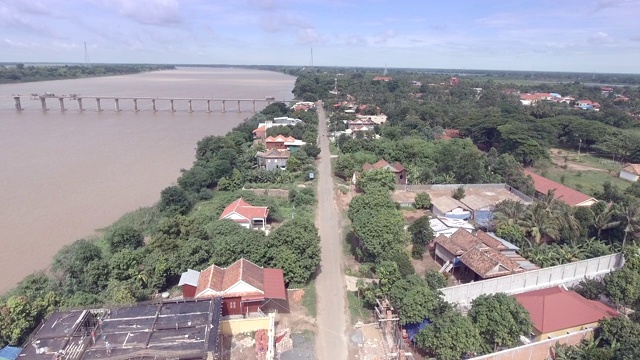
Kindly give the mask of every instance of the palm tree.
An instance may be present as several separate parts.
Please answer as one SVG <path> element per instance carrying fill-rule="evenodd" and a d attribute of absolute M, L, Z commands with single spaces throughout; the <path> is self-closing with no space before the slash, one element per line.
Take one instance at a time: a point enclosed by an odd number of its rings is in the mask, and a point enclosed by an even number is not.
<path fill-rule="evenodd" d="M 556 240 L 560 237 L 559 226 L 560 224 L 558 220 L 561 218 L 560 214 L 556 214 L 546 206 L 544 202 L 539 202 L 528 208 L 525 212 L 523 218 L 519 221 L 519 225 L 522 226 L 525 231 L 534 242 L 535 244 L 539 244 L 548 239 Z"/>
<path fill-rule="evenodd" d="M 635 231 L 639 228 L 640 224 L 640 202 L 634 202 L 627 205 L 621 206 L 619 213 L 623 220 L 621 224 L 624 224 L 624 235 L 622 245 L 622 249 L 624 250 L 627 238 L 629 233 Z"/>
<path fill-rule="evenodd" d="M 615 215 L 619 213 L 609 202 L 602 210 L 594 214 L 593 226 L 597 231 L 597 238 L 600 239 L 602 230 L 607 230 L 619 226 L 622 222 L 614 220 Z"/>
<path fill-rule="evenodd" d="M 494 210 L 494 222 L 496 226 L 504 224 L 512 225 L 517 223 L 522 217 L 526 210 L 526 206 L 522 203 L 517 201 L 511 200 L 504 200 L 495 205 Z"/>

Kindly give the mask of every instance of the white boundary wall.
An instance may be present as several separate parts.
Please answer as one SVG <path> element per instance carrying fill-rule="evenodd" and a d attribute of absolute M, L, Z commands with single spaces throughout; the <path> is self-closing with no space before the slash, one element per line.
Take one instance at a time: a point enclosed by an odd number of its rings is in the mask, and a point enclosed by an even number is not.
<path fill-rule="evenodd" d="M 482 294 L 492 294 L 502 292 L 509 294 L 514 294 L 561 285 L 571 286 L 586 278 L 598 277 L 623 266 L 622 254 L 614 254 L 552 267 L 529 271 L 523 273 L 511 275 L 439 289 L 444 295 L 444 300 L 462 306 L 470 305 L 471 301 Z"/>

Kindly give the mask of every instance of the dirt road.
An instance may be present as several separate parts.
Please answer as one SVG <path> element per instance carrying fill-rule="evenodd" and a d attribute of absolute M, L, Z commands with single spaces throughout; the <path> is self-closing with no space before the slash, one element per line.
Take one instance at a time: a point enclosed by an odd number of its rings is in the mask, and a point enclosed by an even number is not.
<path fill-rule="evenodd" d="M 327 131 L 325 113 L 322 106 L 318 104 L 320 144 L 321 152 L 318 167 L 318 195 L 319 203 L 316 215 L 316 223 L 321 239 L 321 264 L 320 271 L 316 279 L 317 299 L 317 319 L 318 331 L 316 351 L 316 358 L 324 360 L 338 360 L 347 359 L 346 323 L 345 308 L 345 288 L 342 270 L 342 240 L 337 209 L 334 202 L 333 182 L 331 168 L 331 161 Z"/>

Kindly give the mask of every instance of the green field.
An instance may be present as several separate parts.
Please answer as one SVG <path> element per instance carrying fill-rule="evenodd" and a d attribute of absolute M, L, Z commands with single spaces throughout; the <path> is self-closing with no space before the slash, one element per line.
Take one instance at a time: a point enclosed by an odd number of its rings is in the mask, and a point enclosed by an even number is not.
<path fill-rule="evenodd" d="M 602 185 L 607 181 L 609 181 L 622 189 L 626 189 L 631 183 L 602 171 L 579 171 L 567 169 L 563 169 L 559 167 L 554 166 L 538 173 L 550 179 L 587 194 L 592 195 L 596 192 L 602 191 Z M 564 182 L 561 180 L 564 175 Z"/>

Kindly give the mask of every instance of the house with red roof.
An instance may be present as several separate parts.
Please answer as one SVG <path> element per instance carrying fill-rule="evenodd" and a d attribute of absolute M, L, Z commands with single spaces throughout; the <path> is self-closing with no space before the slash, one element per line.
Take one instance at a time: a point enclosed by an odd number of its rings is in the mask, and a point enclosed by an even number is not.
<path fill-rule="evenodd" d="M 383 159 L 382 159 L 372 165 L 367 163 L 363 164 L 363 172 L 369 171 L 373 170 L 386 169 L 392 172 L 396 179 L 396 184 L 403 185 L 407 185 L 407 171 L 398 161 L 392 165 Z M 356 172 L 354 175 L 354 184 L 358 176 Z"/>
<path fill-rule="evenodd" d="M 600 320 L 620 316 L 618 312 L 598 301 L 586 299 L 574 291 L 569 291 L 562 287 L 555 287 L 512 295 L 529 313 L 533 326 L 533 335 L 536 341 L 545 340 L 590 328 L 595 328 Z"/>
<path fill-rule="evenodd" d="M 525 270 L 516 262 L 501 252 L 508 247 L 498 240 L 479 230 L 475 235 L 464 229 L 461 228 L 449 236 L 442 234 L 434 239 L 436 259 L 440 261 L 442 265 L 448 265 L 452 268 L 460 268 L 460 272 L 468 274 L 470 272 L 474 281 L 492 278 L 524 272 Z"/>
<path fill-rule="evenodd" d="M 263 268 L 245 259 L 241 258 L 226 268 L 212 265 L 200 272 L 190 269 L 182 274 L 179 284 L 182 288 L 184 298 L 206 299 L 217 297 L 222 297 L 222 315 L 246 315 L 259 312 L 264 305 L 270 300 L 283 300 L 287 298 L 283 273 L 282 269 Z"/>
<path fill-rule="evenodd" d="M 539 175 L 529 170 L 525 169 L 524 171 L 525 175 L 531 177 L 533 181 L 535 189 L 535 198 L 542 201 L 547 195 L 549 191 L 553 191 L 555 199 L 559 200 L 571 206 L 575 206 L 577 207 L 584 206 L 588 207 L 598 202 L 598 200 L 590 196 Z"/>
<path fill-rule="evenodd" d="M 231 220 L 247 228 L 259 228 L 264 229 L 267 224 L 266 223 L 269 211 L 268 207 L 256 206 L 251 205 L 243 199 L 239 198 L 227 206 L 223 211 L 219 218 L 220 220 L 227 219 Z"/>
<path fill-rule="evenodd" d="M 600 111 L 600 104 L 597 102 L 586 99 L 582 100 L 580 100 L 576 101 L 575 108 L 578 108 L 583 110 L 587 110 Z"/>
<path fill-rule="evenodd" d="M 264 140 L 266 149 L 277 149 L 281 150 L 285 149 L 290 151 L 299 149 L 302 146 L 306 144 L 306 143 L 300 140 L 294 138 L 290 136 L 286 137 L 282 135 L 278 135 L 276 136 L 269 136 Z"/>
<path fill-rule="evenodd" d="M 626 166 L 621 169 L 619 176 L 621 178 L 632 182 L 636 182 L 639 180 L 640 176 L 640 164 L 627 164 Z"/>
<path fill-rule="evenodd" d="M 388 76 L 377 76 L 372 79 L 375 81 L 382 81 L 387 82 L 392 80 L 392 77 Z"/>

